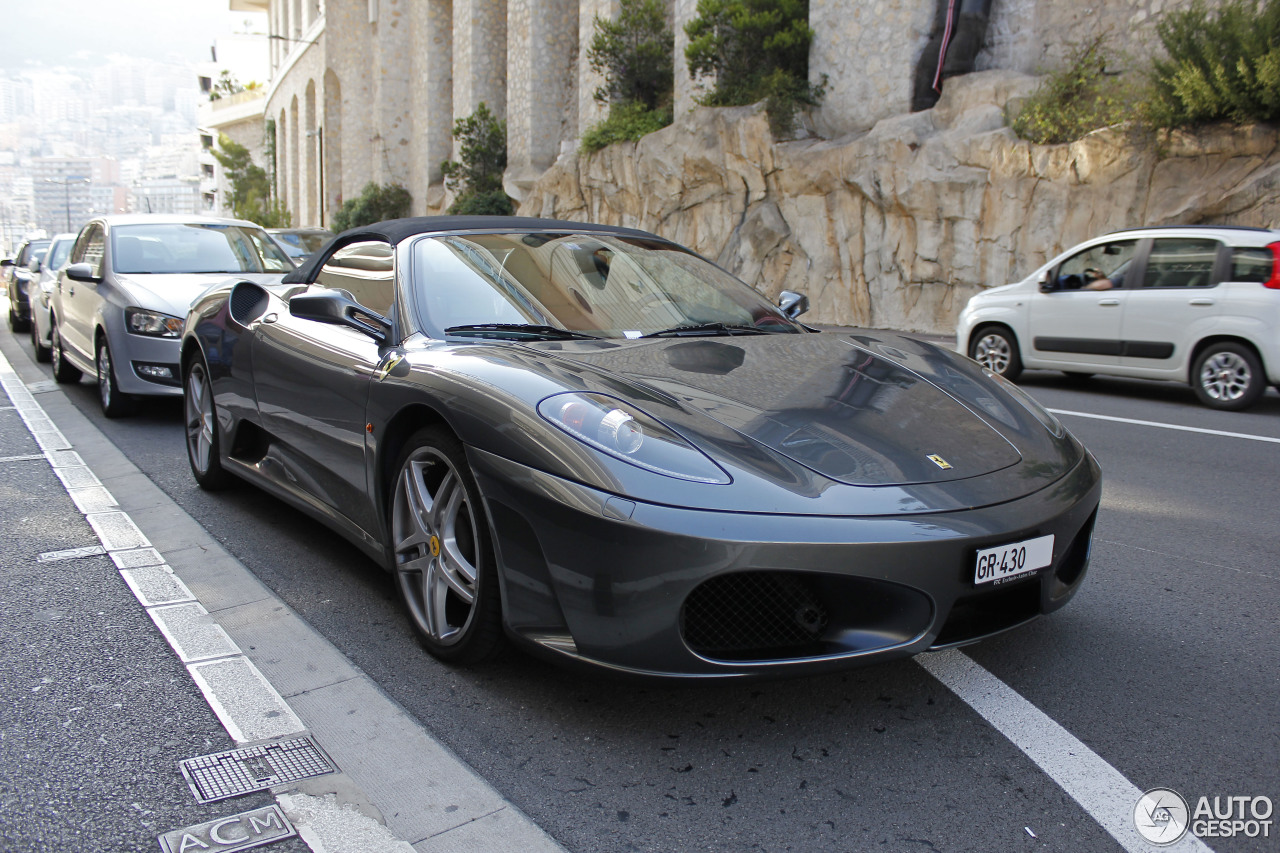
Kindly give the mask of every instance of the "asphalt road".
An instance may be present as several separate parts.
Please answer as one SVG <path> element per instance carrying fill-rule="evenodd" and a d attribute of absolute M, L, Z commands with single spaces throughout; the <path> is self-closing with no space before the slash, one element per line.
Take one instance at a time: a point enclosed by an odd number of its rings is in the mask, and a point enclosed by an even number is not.
<path fill-rule="evenodd" d="M 656 688 L 567 672 L 517 653 L 482 669 L 452 669 L 429 658 L 412 637 L 388 576 L 326 528 L 248 486 L 213 495 L 199 491 L 188 473 L 177 402 L 152 402 L 127 421 L 107 421 L 97 412 L 96 389 L 87 380 L 67 394 L 142 471 L 418 720 L 564 846 L 573 851 L 916 850 L 1116 850 L 1118 844 L 1050 776 L 915 661 L 899 661 L 817 679 Z M 1112 378 L 1071 385 L 1060 374 L 1027 372 L 1021 385 L 1052 409 L 1207 430 L 1195 432 L 1069 414 L 1061 418 L 1100 459 L 1106 479 L 1089 579 L 1069 607 L 1032 625 L 964 651 L 1076 737 L 1139 788 L 1173 787 L 1194 806 L 1199 797 L 1264 796 L 1280 802 L 1280 575 L 1280 510 L 1273 483 L 1280 443 L 1280 396 L 1273 390 L 1248 414 L 1217 413 L 1198 406 L 1184 387 Z M 1275 824 L 1268 839 L 1210 839 L 1219 851 L 1280 849 Z M 1222 435 L 1221 431 L 1276 439 L 1270 442 Z"/>

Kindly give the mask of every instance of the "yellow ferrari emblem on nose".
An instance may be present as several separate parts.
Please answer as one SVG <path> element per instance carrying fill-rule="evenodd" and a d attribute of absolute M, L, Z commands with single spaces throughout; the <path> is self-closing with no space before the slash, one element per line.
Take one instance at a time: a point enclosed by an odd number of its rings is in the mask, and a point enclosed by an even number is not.
<path fill-rule="evenodd" d="M 947 470 L 952 468 L 953 466 L 940 456 L 935 454 L 927 457 L 930 461 L 935 463 L 940 469 Z"/>
<path fill-rule="evenodd" d="M 429 541 L 429 547 L 430 553 L 433 558 L 439 556 L 441 548 L 439 537 L 432 535 Z"/>

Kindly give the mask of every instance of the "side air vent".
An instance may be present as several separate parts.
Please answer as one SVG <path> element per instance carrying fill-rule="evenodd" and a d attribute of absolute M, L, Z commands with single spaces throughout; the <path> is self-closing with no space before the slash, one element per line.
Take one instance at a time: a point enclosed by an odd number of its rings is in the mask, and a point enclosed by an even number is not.
<path fill-rule="evenodd" d="M 229 310 L 232 318 L 242 326 L 247 326 L 262 316 L 266 309 L 269 302 L 269 294 L 261 287 L 250 282 L 240 282 L 233 287 L 229 301 Z"/>

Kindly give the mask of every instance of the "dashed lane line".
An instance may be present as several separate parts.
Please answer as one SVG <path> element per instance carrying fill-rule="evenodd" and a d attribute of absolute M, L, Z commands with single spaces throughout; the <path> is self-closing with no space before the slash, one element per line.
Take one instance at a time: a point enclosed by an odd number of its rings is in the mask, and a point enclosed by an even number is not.
<path fill-rule="evenodd" d="M 1055 409 L 1048 409 L 1053 415 L 1064 415 L 1120 423 L 1210 435 L 1269 443 L 1280 444 L 1280 438 L 1195 427 L 1136 419 L 1126 418 L 1067 410 Z"/>

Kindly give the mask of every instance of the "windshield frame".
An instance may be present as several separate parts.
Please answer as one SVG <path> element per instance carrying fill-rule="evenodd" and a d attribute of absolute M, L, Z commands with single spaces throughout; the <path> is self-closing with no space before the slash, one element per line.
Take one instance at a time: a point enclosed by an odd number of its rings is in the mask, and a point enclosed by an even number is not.
<path fill-rule="evenodd" d="M 686 323 L 733 326 L 752 325 L 762 333 L 805 333 L 811 330 L 787 316 L 763 294 L 704 257 L 660 237 L 629 231 L 559 228 L 490 228 L 422 233 L 401 243 L 406 319 L 430 338 L 471 341 L 503 339 L 501 334 L 457 335 L 445 332 L 446 328 L 484 324 L 548 325 L 611 341 L 633 340 Z M 646 323 L 615 324 L 605 311 L 599 316 L 607 321 L 594 326 L 551 308 L 530 289 L 533 285 L 564 303 L 578 281 L 555 271 L 556 262 L 550 259 L 528 283 L 506 267 L 514 251 L 499 260 L 491 249 L 505 240 L 515 249 L 517 241 L 540 252 L 546 244 L 558 244 L 550 253 L 565 247 L 582 268 L 581 252 L 592 245 L 612 251 L 602 284 L 596 284 L 595 296 L 607 287 L 616 257 L 623 257 L 624 280 L 639 297 L 627 291 L 625 298 L 615 289 L 611 306 L 628 312 L 643 300 L 666 299 L 665 314 Z M 446 316 L 438 303 L 433 309 L 426 279 L 428 275 L 463 275 L 450 285 L 479 285 L 467 295 L 500 296 L 507 304 L 497 306 L 492 314 L 474 311 Z M 696 306 L 705 313 L 694 316 L 674 307 L 679 300 L 672 293 L 681 287 L 681 296 L 692 295 L 719 303 L 715 307 L 702 303 Z M 488 259 L 479 259 L 476 252 L 457 246 L 459 240 L 484 249 Z M 579 293 L 574 296 L 587 314 L 596 315 Z M 531 340 L 529 334 L 512 334 L 510 340 Z M 671 284 L 662 284 L 663 274 L 671 274 Z M 435 248 L 443 245 L 450 258 Z M 528 258 L 519 265 L 529 268 Z M 454 269 L 442 270 L 441 262 Z"/>

